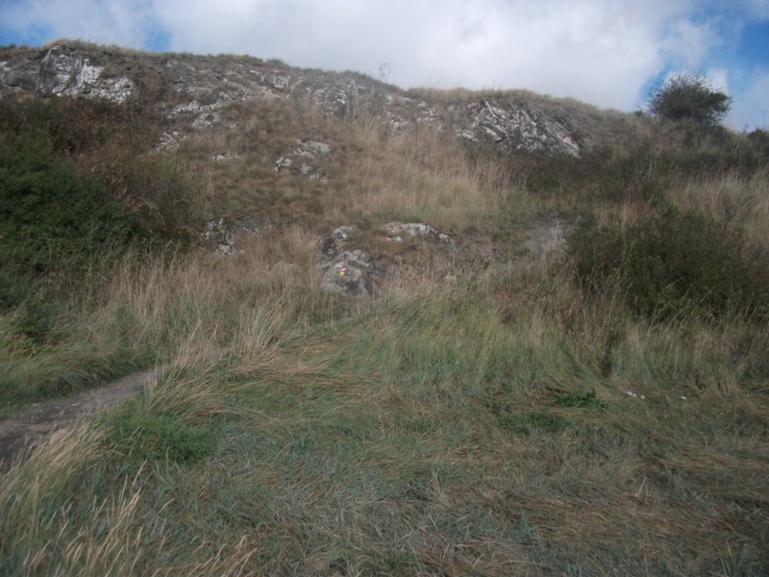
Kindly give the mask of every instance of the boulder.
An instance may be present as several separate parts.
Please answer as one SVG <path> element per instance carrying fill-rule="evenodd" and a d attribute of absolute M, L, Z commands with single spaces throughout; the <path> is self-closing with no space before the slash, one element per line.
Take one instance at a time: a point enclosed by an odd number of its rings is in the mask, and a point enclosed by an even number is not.
<path fill-rule="evenodd" d="M 372 276 L 376 269 L 368 253 L 359 249 L 350 249 L 346 246 L 351 234 L 355 229 L 351 226 L 341 226 L 322 239 L 319 245 L 320 258 L 319 265 L 324 272 L 322 282 L 322 288 L 329 291 L 351 297 L 370 296 L 377 294 L 377 289 Z"/>

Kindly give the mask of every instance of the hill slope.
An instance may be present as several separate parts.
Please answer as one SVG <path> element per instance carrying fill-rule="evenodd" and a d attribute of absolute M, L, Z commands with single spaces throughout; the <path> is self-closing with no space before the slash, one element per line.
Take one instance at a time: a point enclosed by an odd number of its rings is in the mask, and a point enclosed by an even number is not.
<path fill-rule="evenodd" d="M 0 272 L 0 409 L 6 418 L 29 404 L 95 387 L 139 368 L 170 367 L 139 396 L 94 418 L 59 431 L 9 467 L 0 484 L 0 575 L 759 575 L 769 573 L 769 231 L 769 138 L 627 116 L 525 93 L 487 94 L 422 90 L 407 93 L 355 73 L 307 71 L 246 57 L 148 54 L 62 41 L 43 50 L 10 48 L 0 51 Z"/>

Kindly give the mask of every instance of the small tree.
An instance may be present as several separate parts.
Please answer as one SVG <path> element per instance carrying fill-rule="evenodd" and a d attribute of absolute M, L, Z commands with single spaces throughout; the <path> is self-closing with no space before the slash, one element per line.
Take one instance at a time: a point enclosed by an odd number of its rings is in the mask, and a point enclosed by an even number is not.
<path fill-rule="evenodd" d="M 675 121 L 689 120 L 701 125 L 710 126 L 718 125 L 731 108 L 731 96 L 715 89 L 703 75 L 686 73 L 672 77 L 661 86 L 652 91 L 648 105 L 649 111 L 655 116 Z"/>

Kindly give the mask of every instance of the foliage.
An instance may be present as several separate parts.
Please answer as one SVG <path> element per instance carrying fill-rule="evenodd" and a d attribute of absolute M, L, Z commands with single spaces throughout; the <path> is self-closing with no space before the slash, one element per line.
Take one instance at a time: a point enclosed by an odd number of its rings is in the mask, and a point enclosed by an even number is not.
<path fill-rule="evenodd" d="M 596 408 L 602 410 L 608 409 L 608 403 L 597 398 L 595 389 L 587 390 L 565 392 L 559 395 L 555 402 L 556 405 L 560 406 L 578 408 Z"/>
<path fill-rule="evenodd" d="M 121 213 L 121 207 L 95 177 L 78 175 L 71 160 L 56 157 L 47 138 L 38 132 L 19 134 L 5 129 L 0 135 L 0 263 L 6 279 L 0 291 L 0 309 L 5 309 L 18 303 L 36 276 L 66 267 L 82 265 L 95 247 L 114 242 L 122 242 L 130 236 L 128 224 Z"/>
<path fill-rule="evenodd" d="M 729 111 L 731 107 L 731 97 L 727 94 L 715 89 L 703 75 L 686 73 L 674 76 L 652 91 L 648 104 L 649 111 L 654 115 L 671 121 L 690 121 L 700 125 L 709 126 L 716 126 Z"/>
<path fill-rule="evenodd" d="M 715 219 L 698 214 L 668 208 L 625 227 L 614 224 L 599 226 L 593 221 L 587 223 L 575 232 L 570 239 L 570 250 L 576 264 L 577 277 L 583 288 L 594 294 L 616 288 L 633 311 L 646 317 L 665 319 L 690 313 L 707 317 L 720 317 L 731 312 L 765 318 L 769 313 L 769 288 L 765 262 L 746 247 L 741 235 Z"/>
<path fill-rule="evenodd" d="M 129 160 L 117 170 L 114 178 L 127 193 L 126 204 L 131 214 L 131 221 L 136 230 L 146 237 L 158 236 L 162 238 L 189 241 L 195 234 L 194 227 L 203 220 L 203 199 L 198 185 L 193 182 L 193 176 L 178 158 L 158 155 Z"/>
<path fill-rule="evenodd" d="M 143 155 L 157 131 L 157 124 L 146 103 L 132 102 L 121 106 L 104 101 L 60 98 L 45 101 L 0 101 L 0 268 L 6 280 L 0 288 L 0 310 L 9 310 L 23 301 L 44 277 L 77 271 L 89 266 L 89 259 L 106 247 L 126 249 L 130 243 L 151 241 L 156 247 L 169 240 L 188 240 L 192 235 L 192 227 L 202 218 L 203 200 L 193 174 L 177 157 Z"/>

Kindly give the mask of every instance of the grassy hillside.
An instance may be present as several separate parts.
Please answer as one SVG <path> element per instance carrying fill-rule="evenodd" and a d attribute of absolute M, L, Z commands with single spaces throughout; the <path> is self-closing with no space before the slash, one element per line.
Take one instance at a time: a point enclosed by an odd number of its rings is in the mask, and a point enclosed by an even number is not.
<path fill-rule="evenodd" d="M 38 195 L 45 210 L 59 217 L 71 194 L 87 203 L 67 219 L 39 220 L 3 201 L 3 287 L 0 322 L 0 401 L 5 417 L 31 402 L 103 383 L 119 373 L 165 361 L 175 366 L 145 395 L 52 438 L 4 474 L 0 492 L 0 575 L 759 575 L 769 573 L 769 278 L 769 140 L 765 132 L 740 134 L 626 117 L 582 158 L 513 158 L 461 144 L 450 135 L 416 123 L 396 132 L 374 114 L 339 120 L 304 102 L 289 100 L 231 105 L 219 125 L 196 133 L 172 153 L 152 153 L 166 122 L 146 102 L 120 106 L 64 101 L 2 103 L 0 183 L 9 199 Z M 355 241 L 383 263 L 379 297 L 354 303 L 321 290 L 317 245 L 322 235 L 345 223 L 358 226 Z M 272 223 L 261 235 L 238 235 L 239 253 L 224 259 L 196 237 L 206 219 L 221 216 Z M 542 260 L 526 252 L 525 232 L 555 214 L 573 230 L 564 260 Z M 327 182 L 275 169 L 275 161 L 300 139 L 327 142 L 334 152 L 316 161 Z M 395 245 L 377 230 L 392 220 L 428 223 L 459 240 L 445 252 L 419 240 Z M 109 231 L 88 223 L 96 208 L 109 211 Z M 418 96 L 453 101 L 468 95 L 424 90 Z M 599 113 L 566 100 L 557 105 L 587 116 Z"/>

